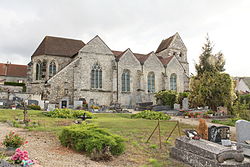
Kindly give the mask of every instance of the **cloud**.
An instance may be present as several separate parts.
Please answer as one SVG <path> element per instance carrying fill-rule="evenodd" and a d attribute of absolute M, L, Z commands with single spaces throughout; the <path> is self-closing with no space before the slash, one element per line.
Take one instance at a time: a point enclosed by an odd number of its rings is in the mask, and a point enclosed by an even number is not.
<path fill-rule="evenodd" d="M 206 33 L 209 33 L 216 45 L 215 49 L 222 50 L 225 55 L 227 63 L 226 67 L 231 74 L 238 75 L 250 75 L 250 72 L 241 72 L 240 67 L 233 67 L 235 55 L 232 54 L 237 54 L 239 64 L 245 62 L 242 56 L 245 52 L 242 46 L 247 47 L 247 40 L 244 36 L 249 37 L 249 23 L 246 21 L 250 13 L 248 9 L 250 3 L 246 0 L 239 1 L 229 0 L 222 0 L 218 1 L 212 0 L 167 0 L 130 0 L 126 1 L 118 0 L 94 0 L 88 1 L 76 0 L 72 1 L 68 0 L 34 0 L 17 1 L 1 0 L 0 5 L 0 61 L 5 62 L 8 60 L 14 63 L 26 64 L 30 61 L 30 57 L 44 37 L 48 35 L 80 39 L 87 42 L 97 34 L 105 41 L 110 48 L 118 50 L 124 50 L 129 47 L 135 52 L 147 53 L 157 48 L 162 39 L 172 36 L 175 32 L 179 32 L 188 49 L 188 59 L 190 63 L 191 72 L 194 72 L 194 61 L 197 62 Z"/>

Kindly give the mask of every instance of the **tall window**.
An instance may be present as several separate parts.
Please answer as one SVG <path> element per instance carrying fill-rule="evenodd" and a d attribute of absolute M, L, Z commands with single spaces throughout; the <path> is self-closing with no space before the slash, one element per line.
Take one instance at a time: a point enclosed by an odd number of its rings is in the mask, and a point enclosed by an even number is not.
<path fill-rule="evenodd" d="M 55 75 L 56 73 L 56 65 L 54 61 L 50 63 L 49 68 L 49 77 L 51 77 Z"/>
<path fill-rule="evenodd" d="M 148 92 L 155 92 L 155 74 L 152 72 L 151 71 L 148 75 Z"/>
<path fill-rule="evenodd" d="M 177 88 L 177 75 L 173 73 L 172 75 L 171 73 L 170 80 L 170 90 L 175 90 L 176 92 Z"/>
<path fill-rule="evenodd" d="M 91 88 L 102 88 L 102 71 L 101 66 L 97 63 L 96 62 L 92 68 L 91 73 Z"/>
<path fill-rule="evenodd" d="M 130 74 L 129 70 L 124 70 L 124 71 L 122 75 L 122 92 L 129 92 L 130 90 Z"/>
<path fill-rule="evenodd" d="M 39 61 L 36 65 L 36 80 L 41 80 L 42 76 L 42 72 L 41 67 L 42 67 L 42 63 Z"/>

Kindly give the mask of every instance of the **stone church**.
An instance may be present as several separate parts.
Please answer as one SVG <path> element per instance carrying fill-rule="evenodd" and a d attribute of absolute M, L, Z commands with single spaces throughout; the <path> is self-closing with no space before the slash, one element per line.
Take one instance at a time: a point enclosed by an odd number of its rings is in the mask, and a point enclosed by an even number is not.
<path fill-rule="evenodd" d="M 50 102 L 56 104 L 63 102 L 64 107 L 69 105 L 73 105 L 75 101 L 83 100 L 84 101 L 107 106 L 113 103 L 120 103 L 124 106 L 130 108 L 141 102 L 155 102 L 154 93 L 163 90 L 174 90 L 178 92 L 182 92 L 188 90 L 189 78 L 189 65 L 187 59 L 187 50 L 179 34 L 177 33 L 166 39 L 162 40 L 156 51 L 145 54 L 133 53 L 129 48 L 124 51 L 118 51 L 110 49 L 104 41 L 97 35 L 86 44 L 80 40 L 46 36 L 31 57 L 31 61 L 28 68 L 28 77 L 27 92 L 42 95 L 42 99 Z"/>

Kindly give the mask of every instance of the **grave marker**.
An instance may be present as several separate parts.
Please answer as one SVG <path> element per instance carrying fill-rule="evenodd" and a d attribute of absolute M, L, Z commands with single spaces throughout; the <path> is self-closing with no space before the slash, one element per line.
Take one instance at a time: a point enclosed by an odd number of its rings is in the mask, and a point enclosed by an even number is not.
<path fill-rule="evenodd" d="M 245 120 L 240 120 L 236 121 L 236 136 L 237 142 L 242 143 L 243 143 L 247 140 L 250 140 L 250 122 Z"/>

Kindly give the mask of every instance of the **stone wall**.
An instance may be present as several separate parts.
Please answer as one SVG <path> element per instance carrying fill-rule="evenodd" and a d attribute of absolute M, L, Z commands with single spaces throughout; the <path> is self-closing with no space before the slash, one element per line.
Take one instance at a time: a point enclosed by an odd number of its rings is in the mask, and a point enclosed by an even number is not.
<path fill-rule="evenodd" d="M 136 90 L 141 89 L 142 89 L 140 85 L 142 84 L 138 76 L 141 71 L 141 65 L 130 49 L 128 49 L 123 55 L 120 59 L 118 63 L 118 86 L 119 92 L 118 90 L 119 95 L 118 98 L 119 96 L 118 102 L 127 107 L 135 106 L 136 103 L 141 101 L 140 99 L 142 98 L 140 93 Z M 122 75 L 124 71 L 124 70 L 128 70 L 130 73 L 130 91 L 128 92 L 122 92 Z"/>
<path fill-rule="evenodd" d="M 118 87 L 118 102 L 127 107 L 134 107 L 139 102 L 146 102 L 153 101 L 155 104 L 154 92 L 148 92 L 148 73 L 153 72 L 155 76 L 155 92 L 157 92 L 165 89 L 169 90 L 170 76 L 174 72 L 177 76 L 177 91 L 181 92 L 185 90 L 185 86 L 184 82 L 187 80 L 187 76 L 181 63 L 177 60 L 176 55 L 165 68 L 156 54 L 152 52 L 144 63 L 140 63 L 130 49 L 126 50 L 118 62 L 109 47 L 97 36 L 90 41 L 82 48 L 74 59 L 64 57 L 52 56 L 36 56 L 32 58 L 32 62 L 30 74 L 32 78 L 29 83 L 28 87 L 28 91 L 32 93 L 41 94 L 43 99 L 48 100 L 52 103 L 58 103 L 62 99 L 69 99 L 69 103 L 72 104 L 74 100 L 85 98 L 88 103 L 91 100 L 100 105 L 109 105 L 113 102 L 117 102 L 117 85 Z M 47 60 L 47 70 L 51 61 L 55 61 L 59 71 L 57 74 L 50 79 L 48 77 L 48 69 L 46 72 L 46 77 L 41 81 L 35 81 L 35 70 L 36 64 L 39 61 Z M 92 68 L 95 63 L 97 63 L 101 66 L 102 72 L 102 88 L 98 89 L 91 88 L 91 72 Z M 122 92 L 122 74 L 126 70 L 130 70 L 130 92 Z M 185 57 L 186 51 L 180 40 L 176 37 L 177 42 L 171 47 L 178 47 L 177 50 L 183 49 L 183 61 L 187 59 Z M 166 58 L 172 50 L 165 50 L 157 54 Z"/>

